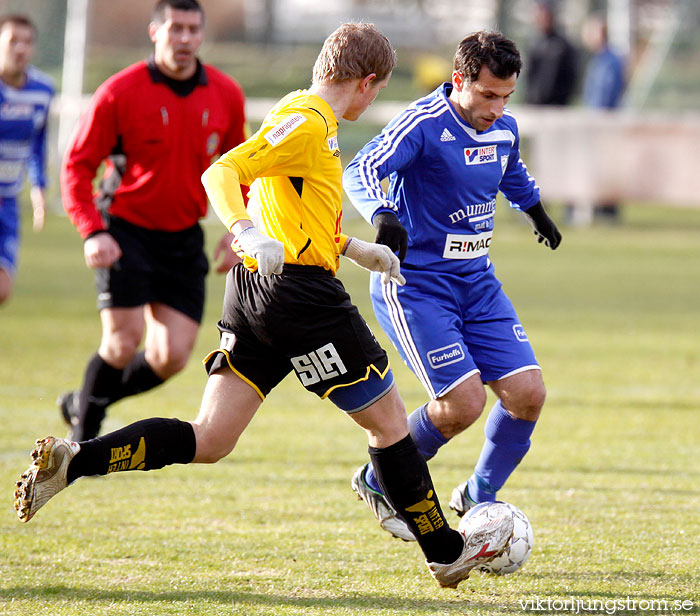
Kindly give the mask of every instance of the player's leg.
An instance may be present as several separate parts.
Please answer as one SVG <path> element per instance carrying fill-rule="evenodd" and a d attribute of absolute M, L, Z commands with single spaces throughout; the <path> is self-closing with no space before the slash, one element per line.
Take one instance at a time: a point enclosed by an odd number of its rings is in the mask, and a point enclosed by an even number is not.
<path fill-rule="evenodd" d="M 199 329 L 199 322 L 171 307 L 160 303 L 145 305 L 144 312 L 146 327 L 145 349 L 135 353 L 132 360 L 123 368 L 120 386 L 114 393 L 109 402 L 111 404 L 123 398 L 139 394 L 157 387 L 185 367 L 193 349 Z"/>
<path fill-rule="evenodd" d="M 19 230 L 18 207 L 15 198 L 0 198 L 0 305 L 6 302 L 12 294 L 18 249 L 19 239 Z"/>
<path fill-rule="evenodd" d="M 476 502 L 496 500 L 498 493 L 530 447 L 530 438 L 545 399 L 545 389 L 538 364 L 526 333 L 510 301 L 500 288 L 500 283 L 492 277 L 479 289 L 483 297 L 490 298 L 484 304 L 483 314 L 491 318 L 476 319 L 465 325 L 465 338 L 481 371 L 481 378 L 490 385 L 499 398 L 489 413 L 484 429 L 485 442 L 474 472 L 468 480 L 453 490 L 450 506 L 461 515 Z"/>
<path fill-rule="evenodd" d="M 139 421 L 103 436 L 80 443 L 80 452 L 75 455 L 68 468 L 67 479 L 69 483 L 82 476 L 99 475 L 128 470 L 155 470 L 174 463 L 214 463 L 230 453 L 262 402 L 256 390 L 230 370 L 222 368 L 210 375 L 203 395 L 199 413 L 193 422 L 185 422 L 175 419 L 150 419 Z"/>
<path fill-rule="evenodd" d="M 136 353 L 124 370 L 118 397 L 113 398 L 111 402 L 150 390 L 182 370 L 186 366 L 195 343 L 203 313 L 205 297 L 205 278 L 208 271 L 208 262 L 203 250 L 204 236 L 198 224 L 181 231 L 167 233 L 156 232 L 125 225 L 121 221 L 117 225 L 119 237 L 136 253 L 130 258 L 132 272 L 129 280 L 137 280 L 140 287 L 138 299 L 144 302 L 144 315 L 146 326 L 145 349 Z M 127 293 L 123 293 L 122 303 L 132 300 Z"/>
<path fill-rule="evenodd" d="M 196 453 L 193 462 L 200 463 L 213 463 L 229 454 L 237 443 L 240 436 L 252 419 L 262 402 L 257 391 L 233 372 L 223 368 L 209 376 L 198 416 L 192 424 L 195 432 L 197 443 Z"/>
<path fill-rule="evenodd" d="M 466 493 L 473 502 L 492 501 L 530 448 L 530 439 L 544 403 L 546 393 L 540 370 L 532 369 L 488 383 L 499 398 L 489 413 L 484 427 L 485 441 L 474 471 L 467 484 Z"/>
<path fill-rule="evenodd" d="M 378 277 L 371 277 L 371 298 L 379 323 L 392 341 L 406 363 L 419 379 L 432 399 L 411 413 L 408 420 L 411 435 L 422 455 L 428 460 L 451 438 L 465 429 L 479 417 L 485 404 L 486 394 L 477 369 L 464 342 L 461 327 L 461 307 L 455 304 L 455 287 L 443 277 L 427 276 L 422 273 L 412 272 L 406 286 L 382 285 Z M 352 485 L 368 504 L 380 490 L 372 465 L 356 472 Z M 396 533 L 393 523 L 386 519 L 382 524 L 384 528 L 391 527 L 390 532 L 405 539 L 402 533 Z"/>
<path fill-rule="evenodd" d="M 486 393 L 478 372 L 467 378 L 439 397 L 414 410 L 408 417 L 408 421 L 410 433 L 420 452 L 427 461 L 434 457 L 439 449 L 455 436 L 465 430 L 481 416 L 486 400 Z M 364 480 L 371 489 L 380 491 L 372 466 L 368 465 L 364 472 Z"/>
<path fill-rule="evenodd" d="M 37 448 L 31 453 L 34 461 L 17 483 L 15 494 L 15 506 L 21 521 L 29 521 L 49 499 L 80 477 L 100 475 L 133 470 L 155 470 L 171 464 L 186 464 L 194 462 L 213 463 L 230 453 L 260 405 L 261 399 L 255 389 L 229 370 L 223 370 L 212 375 L 207 384 L 199 414 L 194 423 L 172 418 L 154 418 L 142 420 L 100 437 L 81 442 L 77 442 L 51 437 L 37 441 Z"/>
<path fill-rule="evenodd" d="M 429 562 L 453 562 L 462 551 L 461 541 L 450 528 L 443 515 L 425 460 L 418 452 L 408 432 L 405 409 L 394 385 L 386 395 L 364 410 L 349 414 L 352 419 L 366 431 L 369 444 L 369 452 L 381 486 L 388 500 L 416 537 Z"/>
<path fill-rule="evenodd" d="M 70 419 L 72 428 L 71 440 L 83 441 L 96 437 L 106 414 L 106 409 L 112 401 L 121 397 L 120 393 L 124 369 L 134 357 L 143 335 L 144 328 L 143 307 L 133 308 L 103 308 L 100 312 L 102 328 L 102 338 L 97 352 L 89 360 L 86 366 L 81 388 L 76 396 L 71 392 L 61 397 L 59 401 L 65 419 Z"/>
<path fill-rule="evenodd" d="M 185 314 L 167 305 L 160 303 L 154 303 L 146 306 L 145 311 L 146 321 L 145 359 L 155 374 L 163 380 L 167 379 L 181 371 L 186 365 L 194 347 L 199 329 L 199 322 Z"/>
<path fill-rule="evenodd" d="M 496 512 L 494 518 L 485 522 L 466 517 L 457 531 L 450 529 L 442 511 L 424 458 L 409 435 L 404 406 L 393 383 L 391 372 L 370 371 L 364 381 L 350 381 L 344 386 L 338 386 L 329 397 L 337 405 L 348 413 L 367 433 L 370 456 L 382 489 L 392 507 L 416 539 L 426 558 L 426 562 L 433 576 L 441 586 L 456 587 L 460 581 L 466 578 L 474 567 L 488 562 L 503 550 L 512 533 L 514 523 L 506 511 Z M 367 399 L 373 401 L 367 406 Z M 384 389 L 391 383 L 389 390 Z"/>

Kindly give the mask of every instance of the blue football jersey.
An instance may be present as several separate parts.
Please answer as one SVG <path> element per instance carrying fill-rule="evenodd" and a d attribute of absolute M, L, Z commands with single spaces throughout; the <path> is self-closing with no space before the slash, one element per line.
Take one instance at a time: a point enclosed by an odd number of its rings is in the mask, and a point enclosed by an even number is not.
<path fill-rule="evenodd" d="M 445 83 L 430 94 L 416 101 L 398 115 L 356 155 L 344 172 L 344 188 L 354 206 L 369 223 L 379 211 L 395 212 L 409 234 L 409 249 L 403 267 L 460 273 L 485 271 L 490 263 L 488 255 L 493 232 L 497 193 L 501 190 L 514 208 L 526 211 L 540 200 L 539 190 L 520 157 L 518 128 L 515 119 L 508 110 L 486 131 L 478 132 L 464 121 L 448 100 L 453 84 Z M 389 177 L 388 193 L 384 192 L 380 181 Z"/>
<path fill-rule="evenodd" d="M 26 171 L 32 185 L 42 187 L 46 186 L 46 129 L 50 103 L 54 93 L 54 87 L 50 78 L 31 65 L 27 71 L 27 81 L 23 87 L 15 88 L 0 80 L 0 197 L 15 197 L 22 187 Z"/>

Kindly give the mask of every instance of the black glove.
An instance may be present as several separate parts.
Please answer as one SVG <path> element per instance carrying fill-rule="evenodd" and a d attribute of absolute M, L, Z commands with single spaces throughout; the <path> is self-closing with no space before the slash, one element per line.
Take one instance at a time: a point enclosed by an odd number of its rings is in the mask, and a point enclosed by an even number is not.
<path fill-rule="evenodd" d="M 545 210 L 541 202 L 538 202 L 536 205 L 524 212 L 532 225 L 534 234 L 538 237 L 538 242 L 542 243 L 554 250 L 558 247 L 561 242 L 562 236 L 555 224 Z"/>
<path fill-rule="evenodd" d="M 408 244 L 408 236 L 407 232 L 394 213 L 390 212 L 380 212 L 373 217 L 373 225 L 377 230 L 375 238 L 375 243 L 388 246 L 394 253 L 398 253 L 399 260 L 403 261 L 406 255 Z"/>

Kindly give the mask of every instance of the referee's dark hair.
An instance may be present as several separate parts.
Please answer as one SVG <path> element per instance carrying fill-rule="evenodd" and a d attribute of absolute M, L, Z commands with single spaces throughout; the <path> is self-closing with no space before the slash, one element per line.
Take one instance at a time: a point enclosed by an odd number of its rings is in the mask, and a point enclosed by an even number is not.
<path fill-rule="evenodd" d="M 159 24 L 164 23 L 166 18 L 165 16 L 166 8 L 170 7 L 172 10 L 197 11 L 201 13 L 204 19 L 204 13 L 203 9 L 197 0 L 158 0 L 155 5 L 152 15 L 152 22 Z"/>
<path fill-rule="evenodd" d="M 514 42 L 506 37 L 502 33 L 495 31 L 480 31 L 471 34 L 461 41 L 454 56 L 453 70 L 460 72 L 469 83 L 477 80 L 482 67 L 486 66 L 494 76 L 500 79 L 506 79 L 514 75 L 519 75 L 522 67 L 522 62 L 520 54 Z"/>

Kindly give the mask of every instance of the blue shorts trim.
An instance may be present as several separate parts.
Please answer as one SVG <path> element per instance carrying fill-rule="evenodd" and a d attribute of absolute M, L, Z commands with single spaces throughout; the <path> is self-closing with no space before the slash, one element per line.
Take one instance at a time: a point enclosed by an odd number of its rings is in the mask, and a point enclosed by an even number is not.
<path fill-rule="evenodd" d="M 339 408 L 347 413 L 351 414 L 364 410 L 388 393 L 394 384 L 393 372 L 387 367 L 383 375 L 372 365 L 367 368 L 368 372 L 366 378 L 347 385 L 338 385 L 324 395 Z"/>

